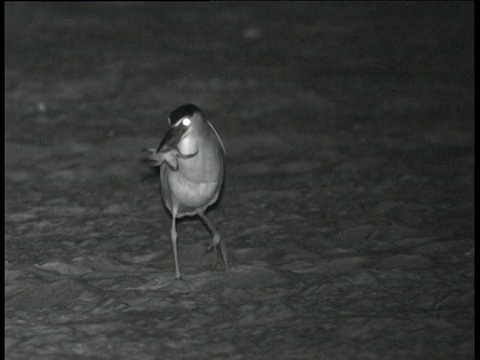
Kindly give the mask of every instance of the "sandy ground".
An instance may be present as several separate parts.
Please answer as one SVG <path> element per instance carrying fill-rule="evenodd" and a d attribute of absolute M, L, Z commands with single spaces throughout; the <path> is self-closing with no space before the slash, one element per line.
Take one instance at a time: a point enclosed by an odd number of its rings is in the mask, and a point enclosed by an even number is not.
<path fill-rule="evenodd" d="M 342 3 L 63 4 L 6 3 L 5 130 L 5 355 L 12 359 L 474 359 L 474 120 L 473 3 L 414 4 Z M 167 129 L 167 115 L 175 108 L 190 101 L 201 107 L 222 137 L 228 152 L 226 184 L 221 202 L 208 214 L 228 244 L 232 267 L 228 272 L 212 267 L 213 254 L 205 252 L 211 237 L 198 218 L 178 222 L 180 262 L 186 282 L 175 281 L 169 233 L 171 219 L 162 204 L 157 176 L 141 162 L 141 147 L 157 145 Z"/>

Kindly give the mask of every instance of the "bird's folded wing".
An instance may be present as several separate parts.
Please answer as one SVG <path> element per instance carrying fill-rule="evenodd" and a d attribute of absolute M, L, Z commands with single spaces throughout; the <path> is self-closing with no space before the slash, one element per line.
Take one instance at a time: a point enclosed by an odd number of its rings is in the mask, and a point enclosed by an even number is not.
<path fill-rule="evenodd" d="M 226 150 L 224 145 L 221 139 L 216 130 L 211 123 L 207 121 L 207 123 L 209 126 L 213 131 L 216 136 L 216 137 L 220 144 L 223 151 L 224 155 L 226 155 Z"/>

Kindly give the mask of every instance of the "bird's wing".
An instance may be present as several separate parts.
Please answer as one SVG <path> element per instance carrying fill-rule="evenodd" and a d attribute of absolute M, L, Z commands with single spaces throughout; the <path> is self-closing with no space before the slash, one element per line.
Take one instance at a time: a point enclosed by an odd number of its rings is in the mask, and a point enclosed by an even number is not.
<path fill-rule="evenodd" d="M 212 129 L 218 140 L 221 145 L 224 155 L 226 155 L 226 150 L 224 145 L 221 139 L 216 130 L 213 126 L 208 120 L 207 122 L 208 124 L 211 129 Z"/>

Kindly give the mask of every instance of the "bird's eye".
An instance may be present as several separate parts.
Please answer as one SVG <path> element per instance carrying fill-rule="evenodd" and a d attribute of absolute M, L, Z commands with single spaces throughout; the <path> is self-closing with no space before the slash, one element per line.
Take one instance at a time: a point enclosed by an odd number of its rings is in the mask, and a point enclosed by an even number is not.
<path fill-rule="evenodd" d="M 191 123 L 191 119 L 187 117 L 182 120 L 182 125 L 188 127 Z"/>

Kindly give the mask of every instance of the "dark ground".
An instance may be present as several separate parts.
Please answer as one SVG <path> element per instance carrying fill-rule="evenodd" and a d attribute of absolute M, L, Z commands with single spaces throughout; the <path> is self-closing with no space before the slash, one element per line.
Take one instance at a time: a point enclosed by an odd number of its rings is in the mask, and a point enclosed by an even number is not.
<path fill-rule="evenodd" d="M 473 3 L 359 3 L 243 3 L 147 4 L 109 3 L 84 4 L 6 3 L 5 128 L 5 293 L 6 359 L 474 359 L 474 59 Z M 218 206 L 209 213 L 229 246 L 232 270 L 211 269 L 212 253 L 203 253 L 210 236 L 197 218 L 178 223 L 180 264 L 188 282 L 176 283 L 169 237 L 170 219 L 161 202 L 158 180 L 141 162 L 141 147 L 157 145 L 166 131 L 168 113 L 188 101 L 201 106 L 222 137 L 228 152 L 225 194 Z"/>

